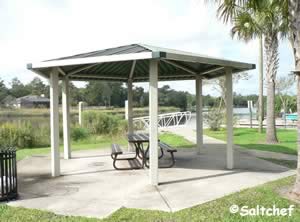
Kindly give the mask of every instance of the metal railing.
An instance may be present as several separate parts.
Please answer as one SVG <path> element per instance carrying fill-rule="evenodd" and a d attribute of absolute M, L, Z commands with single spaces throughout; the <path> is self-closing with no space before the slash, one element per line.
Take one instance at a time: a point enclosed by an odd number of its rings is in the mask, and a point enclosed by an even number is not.
<path fill-rule="evenodd" d="M 191 120 L 191 112 L 189 111 L 185 111 L 187 112 L 178 112 L 162 114 L 158 115 L 158 127 L 160 128 L 175 127 L 180 125 L 184 125 Z M 141 117 L 133 118 L 133 122 L 135 129 L 146 129 L 149 127 L 149 123 L 150 121 L 149 116 L 144 116 L 146 117 Z"/>
<path fill-rule="evenodd" d="M 16 199 L 18 197 L 17 180 L 17 169 L 16 154 L 16 150 L 13 148 L 0 148 L 0 201 L 7 201 L 12 199 Z"/>

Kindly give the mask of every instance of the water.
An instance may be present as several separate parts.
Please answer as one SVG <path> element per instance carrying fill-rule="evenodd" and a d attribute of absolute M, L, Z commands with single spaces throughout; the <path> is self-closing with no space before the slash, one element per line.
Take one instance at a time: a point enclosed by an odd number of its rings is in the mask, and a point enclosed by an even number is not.
<path fill-rule="evenodd" d="M 0 116 L 0 124 L 7 123 L 12 123 L 16 124 L 20 126 L 25 122 L 29 122 L 34 126 L 38 126 L 42 125 L 43 126 L 48 125 L 49 127 L 50 123 L 50 117 L 48 116 L 21 116 Z M 238 118 L 239 119 L 249 119 L 249 109 L 247 108 L 233 108 L 234 116 Z M 76 115 L 71 115 L 71 123 L 74 124 L 78 123 L 78 116 Z M 191 122 L 193 126 L 194 124 L 196 119 L 195 112 L 194 114 L 193 112 Z M 256 117 L 256 110 L 257 109 L 253 108 L 253 113 L 252 118 L 255 119 Z M 62 118 L 60 116 L 60 122 L 62 122 Z"/>
<path fill-rule="evenodd" d="M 234 116 L 240 119 L 249 119 L 250 117 L 249 108 L 234 108 L 233 110 Z M 252 111 L 252 119 L 256 119 L 256 108 L 253 108 Z"/>
<path fill-rule="evenodd" d="M 248 120 L 250 118 L 249 109 L 247 108 L 233 108 L 234 117 L 238 119 L 239 120 L 246 119 Z M 196 129 L 196 114 L 194 113 L 192 113 L 191 119 L 187 126 L 193 129 Z M 253 108 L 252 113 L 252 119 L 255 119 L 256 117 L 256 108 Z M 206 127 L 205 123 L 204 122 L 204 127 Z"/>

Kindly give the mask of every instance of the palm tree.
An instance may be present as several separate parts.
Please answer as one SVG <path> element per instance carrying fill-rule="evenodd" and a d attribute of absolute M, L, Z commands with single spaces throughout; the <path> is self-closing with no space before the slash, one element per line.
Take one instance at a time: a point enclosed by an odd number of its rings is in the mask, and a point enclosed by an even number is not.
<path fill-rule="evenodd" d="M 278 0 L 273 2 L 282 10 L 282 15 L 287 22 L 288 19 L 289 31 L 289 39 L 292 45 L 295 63 L 295 71 L 294 71 L 297 76 L 297 111 L 298 115 L 297 130 L 297 134 L 298 140 L 297 144 L 298 150 L 298 164 L 297 168 L 296 181 L 293 189 L 291 193 L 295 195 L 299 198 L 300 196 L 300 0 Z M 259 8 L 260 4 L 263 0 L 213 0 L 213 1 L 221 3 L 219 9 L 219 13 L 224 20 L 226 22 L 235 17 L 237 9 L 238 8 L 246 6 L 248 4 L 253 5 L 256 9 Z"/>
<path fill-rule="evenodd" d="M 233 23 L 233 27 L 231 31 L 232 36 L 236 36 L 244 41 L 248 41 L 261 36 L 264 38 L 264 46 L 266 61 L 267 98 L 267 132 L 266 139 L 267 143 L 277 143 L 278 141 L 276 133 L 275 118 L 275 82 L 279 61 L 278 53 L 279 39 L 280 34 L 282 38 L 286 36 L 288 32 L 288 25 L 287 20 L 283 15 L 281 7 L 278 7 L 278 0 L 225 0 L 221 0 L 218 10 L 218 15 L 225 22 L 229 21 Z"/>
<path fill-rule="evenodd" d="M 300 194 L 300 139 L 300 1 L 298 0 L 287 0 L 289 1 L 285 1 L 285 8 L 284 8 L 287 14 L 289 21 L 290 40 L 293 50 L 294 57 L 295 63 L 295 73 L 297 76 L 297 111 L 298 115 L 297 128 L 297 134 L 298 140 L 297 144 L 298 152 L 298 164 L 297 168 L 296 181 L 294 187 L 292 191 L 292 194 L 299 198 Z"/>

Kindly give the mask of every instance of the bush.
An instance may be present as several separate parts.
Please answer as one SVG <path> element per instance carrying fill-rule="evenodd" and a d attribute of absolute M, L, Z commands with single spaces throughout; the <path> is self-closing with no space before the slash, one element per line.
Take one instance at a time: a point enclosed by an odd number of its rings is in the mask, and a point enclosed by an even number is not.
<path fill-rule="evenodd" d="M 71 136 L 72 140 L 77 141 L 81 140 L 86 139 L 89 137 L 89 133 L 88 129 L 80 127 L 81 126 L 74 126 L 71 130 Z"/>
<path fill-rule="evenodd" d="M 83 126 L 89 130 L 92 134 L 105 135 L 119 135 L 122 133 L 126 132 L 127 128 L 127 121 L 124 120 L 120 117 L 115 115 L 111 115 L 99 112 L 100 111 L 86 111 L 84 112 L 83 113 Z"/>
<path fill-rule="evenodd" d="M 17 128 L 14 124 L 8 123 L 4 123 L 0 128 L 0 136 L 1 146 L 5 147 L 8 146 L 17 146 L 18 142 L 19 135 L 19 131 L 18 126 Z"/>
<path fill-rule="evenodd" d="M 209 112 L 204 115 L 204 122 L 209 126 L 210 130 L 215 131 L 216 131 L 220 130 L 221 126 L 221 125 L 223 122 L 224 117 L 224 113 L 221 110 L 214 108 L 210 110 L 209 111 Z"/>

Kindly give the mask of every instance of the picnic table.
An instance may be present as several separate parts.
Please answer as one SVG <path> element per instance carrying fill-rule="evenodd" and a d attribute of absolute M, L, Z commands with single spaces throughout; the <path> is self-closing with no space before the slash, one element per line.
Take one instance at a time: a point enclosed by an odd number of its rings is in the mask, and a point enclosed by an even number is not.
<path fill-rule="evenodd" d="M 113 164 L 114 168 L 118 170 L 139 169 L 146 167 L 149 168 L 148 159 L 149 161 L 149 155 L 148 157 L 149 149 L 149 134 L 143 133 L 135 133 L 131 134 L 127 134 L 128 142 L 133 144 L 135 148 L 135 157 L 118 158 L 119 155 L 124 155 L 123 151 L 119 145 L 114 143 L 113 145 L 112 143 L 112 152 L 111 156 L 113 160 Z M 170 153 L 171 157 L 171 161 L 168 165 L 160 166 L 160 168 L 167 168 L 172 167 L 175 163 L 174 152 L 177 152 L 177 150 L 164 143 L 159 140 L 158 141 L 158 146 L 160 149 L 160 156 L 157 158 L 161 159 L 164 155 L 164 150 L 163 152 L 164 148 L 166 152 Z M 142 163 L 140 165 L 142 166 L 122 167 L 124 168 L 117 167 L 116 162 L 119 161 L 125 160 L 132 161 L 137 161 L 139 162 L 137 158 L 141 159 Z M 148 145 L 144 146 L 145 142 Z"/>
<path fill-rule="evenodd" d="M 149 151 L 149 134 L 143 133 L 132 133 L 134 134 L 129 134 L 127 135 L 128 139 L 128 142 L 133 144 L 135 148 L 135 151 L 137 155 L 142 161 L 142 166 L 145 166 L 146 164 L 147 154 Z M 147 144 L 146 150 L 144 147 L 144 143 L 148 143 Z"/>

